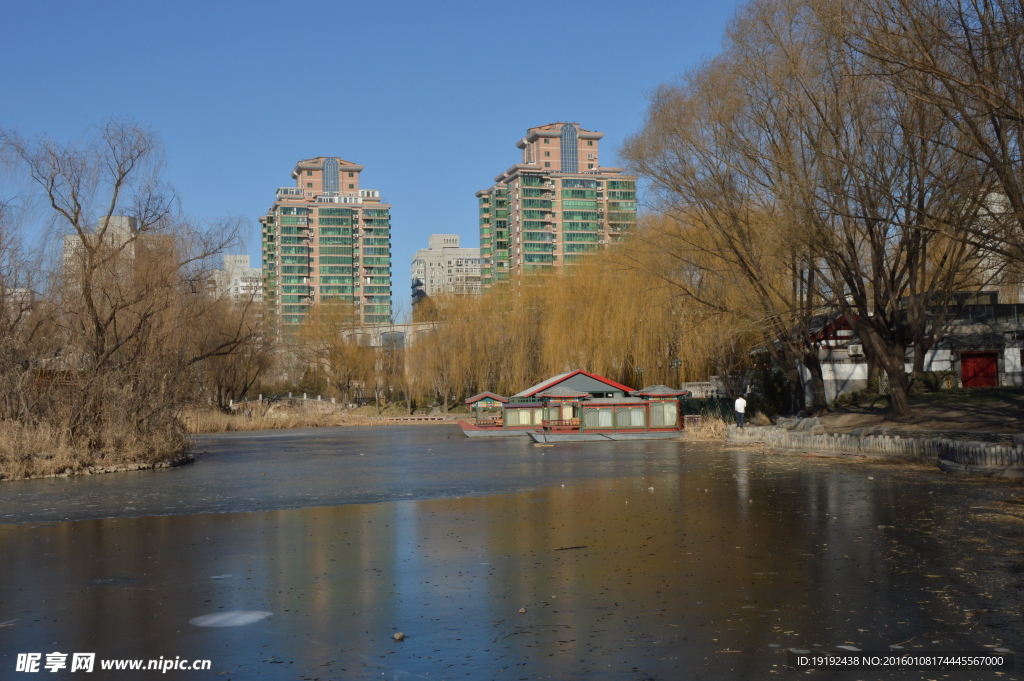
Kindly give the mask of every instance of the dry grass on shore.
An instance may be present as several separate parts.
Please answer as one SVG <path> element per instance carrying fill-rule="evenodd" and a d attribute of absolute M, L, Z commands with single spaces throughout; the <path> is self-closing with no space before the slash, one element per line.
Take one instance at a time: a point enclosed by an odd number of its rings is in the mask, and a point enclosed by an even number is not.
<path fill-rule="evenodd" d="M 180 428 L 150 433 L 143 441 L 128 432 L 121 432 L 112 426 L 103 430 L 102 435 L 91 447 L 69 441 L 66 429 L 47 424 L 25 424 L 12 421 L 0 422 L 0 480 L 4 481 L 53 476 L 145 468 L 174 465 L 185 457 L 189 444 L 184 432 Z"/>
<path fill-rule="evenodd" d="M 715 416 L 708 416 L 706 415 L 702 418 L 700 427 L 686 429 L 683 433 L 681 439 L 688 441 L 720 441 L 724 439 L 726 434 L 727 423 L 723 420 Z"/>
<path fill-rule="evenodd" d="M 389 420 L 385 417 L 339 412 L 328 412 L 306 411 L 267 413 L 266 409 L 260 410 L 253 410 L 248 413 L 226 414 L 218 410 L 188 410 L 182 413 L 181 418 L 190 434 L 203 434 L 229 432 L 341 426 L 374 426 L 387 424 Z"/>
<path fill-rule="evenodd" d="M 384 425 L 389 422 L 387 417 L 342 412 L 332 409 L 278 407 L 273 409 L 255 404 L 243 412 L 229 415 L 215 409 L 185 409 L 177 423 L 161 432 L 147 432 L 143 439 L 119 422 L 105 424 L 98 437 L 88 445 L 69 441 L 67 428 L 46 424 L 27 424 L 10 421 L 0 422 L 0 480 L 5 481 L 44 477 L 99 473 L 177 465 L 186 460 L 189 447 L 188 434 L 193 434 L 338 426 L 367 426 Z"/>

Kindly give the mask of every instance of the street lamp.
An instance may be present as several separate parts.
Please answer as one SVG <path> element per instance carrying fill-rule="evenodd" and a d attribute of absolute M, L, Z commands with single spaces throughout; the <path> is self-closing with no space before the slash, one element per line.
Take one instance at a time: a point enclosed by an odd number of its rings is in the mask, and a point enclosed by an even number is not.
<path fill-rule="evenodd" d="M 677 357 L 676 357 L 671 360 L 670 364 L 675 371 L 676 383 L 678 385 L 680 385 L 679 378 L 679 369 L 682 365 L 682 361 Z"/>

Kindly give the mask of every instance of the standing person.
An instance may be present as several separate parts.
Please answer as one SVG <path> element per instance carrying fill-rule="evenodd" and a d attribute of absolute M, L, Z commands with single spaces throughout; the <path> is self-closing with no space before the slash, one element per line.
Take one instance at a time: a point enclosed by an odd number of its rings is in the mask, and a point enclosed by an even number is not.
<path fill-rule="evenodd" d="M 744 428 L 744 422 L 746 405 L 746 401 L 742 395 L 741 395 L 736 399 L 734 407 L 736 414 L 736 421 L 739 428 Z"/>

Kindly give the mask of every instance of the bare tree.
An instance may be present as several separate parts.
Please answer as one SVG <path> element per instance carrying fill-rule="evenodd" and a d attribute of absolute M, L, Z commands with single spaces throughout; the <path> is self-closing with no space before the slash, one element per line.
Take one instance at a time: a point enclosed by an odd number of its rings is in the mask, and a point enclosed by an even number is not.
<path fill-rule="evenodd" d="M 252 300 L 256 296 L 251 296 L 247 299 L 236 301 L 226 298 L 215 303 L 210 316 L 213 323 L 198 331 L 212 337 L 203 342 L 210 347 L 217 345 L 217 335 L 221 338 L 236 337 L 242 340 L 229 354 L 217 354 L 202 361 L 200 379 L 203 389 L 210 389 L 213 394 L 212 399 L 221 410 L 227 411 L 232 401 L 240 400 L 253 392 L 273 366 L 274 350 L 271 340 L 262 328 L 263 308 Z"/>
<path fill-rule="evenodd" d="M 921 370 L 926 353 L 946 329 L 951 293 L 976 280 L 986 263 L 980 247 L 957 235 L 977 222 L 986 197 L 979 192 L 978 167 L 967 153 L 958 130 L 919 99 L 880 78 L 872 64 L 819 23 L 819 16 L 800 6 L 766 4 L 751 11 L 761 39 L 766 38 L 783 63 L 783 76 L 776 83 L 780 111 L 798 126 L 800 142 L 809 152 L 791 167 L 787 188 L 806 220 L 808 244 L 819 260 L 820 292 L 844 316 L 863 343 L 866 352 L 889 376 L 891 416 L 898 419 L 909 415 L 905 366 L 908 349 L 914 349 L 916 370 Z"/>
<path fill-rule="evenodd" d="M 260 334 L 253 314 L 230 317 L 221 314 L 224 305 L 207 291 L 211 258 L 236 241 L 241 222 L 233 219 L 211 226 L 199 226 L 179 214 L 174 194 L 160 179 L 160 145 L 155 135 L 125 120 L 104 124 L 82 143 L 62 145 L 44 137 L 29 140 L 13 132 L 0 131 L 2 150 L 37 189 L 52 217 L 52 229 L 64 238 L 46 286 L 33 310 L 34 318 L 46 324 L 45 343 L 35 343 L 24 364 L 26 377 L 13 393 L 21 403 L 33 405 L 15 417 L 22 428 L 44 429 L 65 450 L 68 468 L 76 468 L 98 459 L 159 459 L 177 455 L 188 446 L 177 412 L 197 395 L 204 362 L 237 353 Z M 57 465 L 21 457 L 21 473 Z"/>
<path fill-rule="evenodd" d="M 950 131 L 955 132 L 957 150 L 978 165 L 978 194 L 996 196 L 983 204 L 979 220 L 956 226 L 959 238 L 970 237 L 975 244 L 1017 263 L 1024 261 L 1024 36 L 1024 7 L 1018 2 L 1004 0 L 855 0 L 839 5 L 823 5 L 817 8 L 825 26 L 870 63 L 871 67 L 894 88 L 911 96 L 944 120 L 944 124 L 919 132 L 935 145 L 948 145 Z"/>

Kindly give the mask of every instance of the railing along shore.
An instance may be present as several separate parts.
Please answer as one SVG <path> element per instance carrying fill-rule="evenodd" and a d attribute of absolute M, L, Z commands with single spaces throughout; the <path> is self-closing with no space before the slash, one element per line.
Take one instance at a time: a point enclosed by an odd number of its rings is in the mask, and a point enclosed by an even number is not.
<path fill-rule="evenodd" d="M 842 456 L 847 455 L 929 461 L 934 461 L 945 471 L 1014 478 L 1024 478 L 1024 435 L 1013 435 L 1014 444 L 932 437 L 923 432 L 921 437 L 909 437 L 899 435 L 813 432 L 776 426 L 750 426 L 742 428 L 730 425 L 727 430 L 727 440 L 734 442 L 759 443 L 772 450 L 809 452 L 817 454 Z"/>

